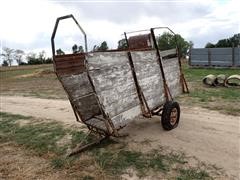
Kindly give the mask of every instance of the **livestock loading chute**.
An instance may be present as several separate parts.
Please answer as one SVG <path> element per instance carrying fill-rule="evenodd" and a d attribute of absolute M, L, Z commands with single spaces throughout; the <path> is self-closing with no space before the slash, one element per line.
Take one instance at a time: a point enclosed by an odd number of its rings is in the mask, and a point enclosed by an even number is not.
<path fill-rule="evenodd" d="M 146 35 L 141 37 L 143 42 L 141 48 L 136 41 L 140 37 L 126 37 L 133 32 L 124 33 L 127 48 L 122 50 L 112 50 L 101 52 L 87 52 L 87 38 L 86 34 L 73 15 L 69 15 L 57 18 L 51 39 L 54 67 L 57 76 L 67 94 L 75 115 L 77 121 L 84 123 L 88 128 L 90 132 L 99 135 L 100 138 L 93 142 L 80 147 L 73 151 L 71 154 L 81 151 L 92 145 L 100 142 L 104 139 L 111 136 L 118 137 L 122 135 L 119 131 L 135 118 L 140 115 L 149 118 L 155 115 L 161 116 L 161 121 L 162 127 L 166 130 L 174 129 L 178 125 L 180 116 L 180 105 L 173 99 L 183 93 L 187 93 L 188 89 L 181 67 L 180 57 L 178 55 L 178 48 L 162 51 L 159 50 L 154 32 L 155 29 L 166 28 L 173 33 L 173 31 L 166 27 L 151 28 Z M 54 39 L 58 27 L 59 21 L 68 18 L 72 18 L 77 25 L 84 36 L 85 42 L 85 52 L 76 54 L 56 55 Z"/>

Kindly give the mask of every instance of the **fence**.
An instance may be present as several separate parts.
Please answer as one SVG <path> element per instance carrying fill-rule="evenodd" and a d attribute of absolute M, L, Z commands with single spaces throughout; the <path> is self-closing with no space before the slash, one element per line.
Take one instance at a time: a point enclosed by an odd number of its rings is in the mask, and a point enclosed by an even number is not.
<path fill-rule="evenodd" d="M 232 67 L 236 66 L 240 67 L 240 48 L 195 48 L 190 50 L 190 55 L 189 64 L 192 66 L 211 66 L 228 67 Z"/>

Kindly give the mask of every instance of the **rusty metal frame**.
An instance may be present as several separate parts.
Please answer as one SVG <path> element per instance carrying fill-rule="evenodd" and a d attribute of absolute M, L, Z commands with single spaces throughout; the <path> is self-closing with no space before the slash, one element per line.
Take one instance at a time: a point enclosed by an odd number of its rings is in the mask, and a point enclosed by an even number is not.
<path fill-rule="evenodd" d="M 55 71 L 59 81 L 60 81 L 66 93 L 67 94 L 68 94 L 59 76 L 56 71 L 55 56 L 55 45 L 54 41 L 58 26 L 58 25 L 60 21 L 65 19 L 72 18 L 84 36 L 85 46 L 85 57 L 84 62 L 85 70 L 87 73 L 88 78 L 93 90 L 93 94 L 94 94 L 99 106 L 101 114 L 103 115 L 104 119 L 104 123 L 107 129 L 107 132 L 105 132 L 109 135 L 113 135 L 117 136 L 118 135 L 117 130 L 114 126 L 109 117 L 110 116 L 105 113 L 103 105 L 100 102 L 96 93 L 95 87 L 89 74 L 88 65 L 86 58 L 88 52 L 87 51 L 87 36 L 85 32 L 81 26 L 79 24 L 75 18 L 71 13 L 70 15 L 68 15 L 57 18 L 52 35 L 51 40 L 52 50 L 54 66 Z M 70 96 L 68 96 L 70 103 L 72 107 L 77 121 L 80 122 L 81 117 L 81 113 L 75 108 L 73 101 Z M 93 129 L 97 129 L 95 128 L 91 128 L 90 125 L 86 124 L 86 122 L 88 119 L 84 121 L 82 121 L 82 122 L 87 125 L 88 129 L 90 130 L 98 133 L 99 131 Z"/>
<path fill-rule="evenodd" d="M 118 131 L 126 126 L 121 126 L 116 129 L 114 125 L 109 116 L 105 111 L 104 105 L 100 101 L 97 95 L 96 90 L 89 72 L 87 57 L 88 53 L 87 46 L 87 35 L 72 14 L 68 15 L 57 18 L 51 38 L 52 51 L 53 57 L 53 63 L 54 69 L 58 79 L 61 83 L 67 95 L 75 115 L 77 121 L 82 122 L 86 125 L 89 130 L 89 135 L 93 133 L 97 134 L 100 138 L 94 142 L 85 145 L 81 145 L 75 148 L 75 150 L 70 154 L 72 155 L 79 152 L 84 150 L 89 147 L 102 142 L 105 139 L 111 136 L 118 137 L 122 136 Z M 103 118 L 94 115 L 91 117 L 83 120 L 82 115 L 74 105 L 73 100 L 70 96 L 63 83 L 60 76 L 56 70 L 56 65 L 55 44 L 54 39 L 57 31 L 58 25 L 60 21 L 68 18 L 72 18 L 84 36 L 85 47 L 85 51 L 83 54 L 85 58 L 83 60 L 84 64 L 84 68 L 83 72 L 87 72 L 87 76 L 92 88 L 93 92 L 92 94 L 94 95 L 97 101 L 100 112 Z M 139 84 L 135 70 L 134 64 L 132 58 L 131 51 L 136 51 L 136 49 L 132 50 L 129 48 L 129 44 L 126 31 L 124 34 L 126 41 L 128 47 L 127 52 L 129 63 L 136 88 L 141 107 L 142 113 L 146 117 L 150 118 L 153 115 L 161 115 L 160 113 L 163 109 L 161 105 L 152 109 L 150 109 L 143 93 Z M 158 61 L 162 75 L 164 85 L 164 89 L 166 100 L 167 102 L 170 98 L 172 101 L 172 97 L 166 82 L 164 70 L 162 63 L 162 59 L 159 50 L 154 33 L 154 29 L 162 28 L 160 27 L 156 28 L 151 28 L 150 30 L 155 49 L 157 50 Z M 87 121 L 92 118 L 96 118 L 103 122 L 105 126 L 104 129 L 87 123 Z M 188 92 L 188 89 L 181 68 L 181 64 L 179 54 L 179 49 L 177 46 L 177 51 L 179 63 L 180 71 L 181 75 L 180 76 L 180 80 L 183 86 L 183 92 L 184 90 L 184 82 Z M 144 50 L 149 50 L 149 48 L 137 49 L 141 51 Z M 141 30 L 139 31 L 127 32 L 129 33 L 145 31 L 147 30 Z M 177 40 L 175 35 L 176 42 Z M 172 31 L 168 28 L 172 33 Z M 120 50 L 115 50 L 118 51 Z M 106 131 L 105 129 L 106 126 Z"/>
<path fill-rule="evenodd" d="M 164 105 L 162 104 L 159 106 L 155 107 L 152 109 L 150 109 L 144 95 L 138 82 L 135 70 L 133 65 L 133 69 L 131 66 L 133 77 L 135 77 L 134 80 L 138 94 L 138 95 L 140 102 L 142 112 L 144 116 L 149 118 L 153 116 L 151 115 L 157 115 L 161 116 L 161 113 L 163 109 L 162 106 Z M 163 79 L 164 89 L 164 94 L 166 98 L 167 102 L 169 99 L 168 94 L 170 94 L 171 99 L 172 97 L 168 87 L 166 83 L 165 76 L 163 69 L 161 58 L 158 48 L 157 46 L 158 65 L 159 63 L 161 74 Z M 127 36 L 127 34 L 136 33 L 140 32 L 149 31 L 149 29 L 145 29 L 145 30 L 132 31 L 128 32 L 124 32 L 124 36 L 127 44 L 128 50 L 128 54 L 130 65 L 133 64 L 131 54 L 131 49 L 129 48 L 129 44 Z M 147 109 L 149 113 L 148 112 L 148 116 L 145 116 L 145 105 L 147 105 Z M 155 38 L 155 42 L 156 42 L 155 35 L 151 38 L 153 38 L 153 42 Z M 151 28 L 150 30 L 150 31 L 152 36 Z M 156 46 L 155 44 L 154 42 L 154 46 Z M 169 93 L 167 91 L 168 89 Z"/>
<path fill-rule="evenodd" d="M 150 32 L 153 31 L 153 33 L 150 34 L 152 34 L 152 38 L 156 40 L 154 32 L 155 28 L 156 29 L 166 29 L 170 31 L 174 36 L 175 41 L 176 45 L 178 61 L 179 65 L 180 75 L 180 82 L 182 86 L 182 92 L 185 93 L 189 93 L 189 90 L 184 76 L 182 68 L 181 59 L 179 52 L 179 46 L 176 35 L 173 30 L 172 31 L 169 27 L 165 26 L 162 26 L 164 27 L 155 27 L 150 29 Z M 147 31 L 149 31 L 149 29 L 145 29 L 141 30 L 133 31 L 126 32 L 126 34 L 142 32 Z M 159 51 L 159 49 L 156 42 L 156 45 L 154 42 L 154 47 L 158 50 L 157 55 L 159 58 L 160 53 L 158 53 Z M 171 92 L 170 91 L 166 89 L 166 91 L 167 91 Z M 161 57 L 160 55 L 160 59 L 161 61 Z M 161 72 L 163 72 L 162 69 Z M 168 86 L 164 87 L 167 88 L 167 87 Z M 160 63 L 159 64 L 161 67 Z M 170 93 L 169 95 L 171 95 Z"/>
<path fill-rule="evenodd" d="M 166 29 L 170 31 L 174 36 L 175 41 L 177 50 L 178 59 L 180 74 L 180 82 L 182 86 L 182 92 L 185 93 L 189 93 L 188 85 L 187 85 L 183 72 L 182 68 L 181 59 L 179 52 L 180 51 L 179 44 L 177 40 L 176 34 L 175 34 L 173 30 L 172 30 L 168 27 L 164 26 L 166 27 L 160 27 L 150 28 L 154 30 L 153 31 L 156 29 Z"/>
<path fill-rule="evenodd" d="M 91 132 L 88 134 L 94 133 L 98 134 L 101 138 L 91 143 L 90 143 L 76 147 L 70 155 L 72 155 L 79 152 L 84 150 L 92 146 L 102 142 L 102 141 L 110 136 L 114 136 L 116 137 L 120 136 L 118 132 L 118 130 L 122 128 L 124 127 L 121 127 L 117 129 L 115 128 L 108 114 L 105 113 L 103 105 L 100 102 L 96 93 L 95 87 L 89 74 L 88 65 L 87 59 L 86 58 L 88 53 L 87 48 L 87 36 L 85 32 L 74 17 L 72 14 L 68 15 L 57 18 L 51 38 L 51 43 L 53 59 L 53 63 L 54 69 L 58 79 L 61 83 L 63 88 L 65 91 L 67 95 L 73 110 L 76 120 L 85 124 L 89 130 Z M 72 18 L 84 36 L 85 46 L 85 54 L 84 52 L 85 57 L 84 62 L 85 72 L 86 72 L 94 94 L 98 104 L 100 111 L 103 116 L 102 122 L 103 121 L 106 127 L 107 131 L 105 131 L 99 128 L 90 125 L 85 122 L 89 119 L 89 118 L 85 120 L 82 120 L 81 115 L 81 114 L 76 108 L 73 102 L 73 99 L 69 96 L 67 91 L 59 75 L 56 70 L 56 65 L 55 61 L 56 61 L 55 47 L 55 43 L 54 41 L 58 26 L 58 25 L 61 20 L 68 19 L 68 18 Z"/>
<path fill-rule="evenodd" d="M 53 32 L 51 37 L 51 41 L 52 51 L 53 57 L 55 57 L 55 43 L 54 41 L 55 37 L 59 22 L 62 20 L 70 18 L 72 18 L 80 30 L 84 36 L 85 46 L 85 52 L 88 52 L 87 47 L 87 36 L 85 32 L 81 26 L 79 24 L 75 18 L 71 13 L 70 15 L 68 15 L 60 17 L 57 18 L 55 24 Z"/>
<path fill-rule="evenodd" d="M 150 31 L 151 33 L 154 46 L 154 47 L 156 50 L 156 54 L 158 59 L 158 63 L 160 67 L 162 78 L 163 80 L 164 92 L 166 100 L 167 101 L 171 100 L 173 99 L 171 93 L 167 84 L 167 83 L 164 70 L 162 62 L 162 60 L 159 49 L 157 43 L 154 32 L 154 28 L 151 28 Z"/>
<path fill-rule="evenodd" d="M 162 61 L 162 57 L 161 57 L 159 48 L 157 44 L 156 37 L 154 33 L 155 28 L 156 29 L 168 29 L 174 36 L 176 45 L 178 61 L 179 65 L 180 77 L 180 82 L 182 86 L 182 92 L 184 93 L 188 93 L 189 91 L 184 75 L 182 70 L 181 59 L 179 52 L 179 46 L 177 40 L 176 35 L 170 28 L 166 27 L 156 27 L 150 29 L 150 33 L 152 38 L 154 47 L 156 50 L 156 54 L 158 59 L 158 63 L 160 68 L 161 73 L 164 87 L 164 93 L 166 100 L 166 101 L 173 100 L 170 90 L 167 84 L 163 66 Z M 129 51 L 137 51 L 135 50 L 130 50 L 128 41 L 127 34 L 133 33 L 137 33 L 147 31 L 149 31 L 149 29 L 143 29 L 145 30 L 141 30 L 126 32 L 124 32 L 124 36 L 127 44 L 128 49 L 128 56 L 131 67 L 132 72 L 136 87 L 138 95 L 140 101 L 141 109 L 144 116 L 146 113 L 146 109 L 145 111 L 146 108 L 148 113 L 149 112 L 147 117 L 151 117 L 153 115 L 160 115 L 161 117 L 161 113 L 163 109 L 162 107 L 163 105 L 158 106 L 150 110 L 149 108 L 146 100 L 140 86 L 139 85 L 134 67 L 132 60 L 131 52 Z"/>

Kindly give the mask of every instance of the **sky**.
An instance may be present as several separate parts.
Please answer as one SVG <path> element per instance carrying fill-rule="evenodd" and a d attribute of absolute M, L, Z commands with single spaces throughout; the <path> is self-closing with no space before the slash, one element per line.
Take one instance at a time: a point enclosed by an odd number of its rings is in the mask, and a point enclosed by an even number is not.
<path fill-rule="evenodd" d="M 20 49 L 26 51 L 24 53 L 45 51 L 47 56 L 51 57 L 51 37 L 56 18 L 64 15 L 73 14 L 87 35 L 88 43 L 88 49 L 91 50 L 95 44 L 97 45 L 106 40 L 110 48 L 116 48 L 118 41 L 123 38 L 122 34 L 125 32 L 143 29 L 150 29 L 151 27 L 166 26 L 170 27 L 175 33 L 179 34 L 188 41 L 193 41 L 194 47 L 199 48 L 204 47 L 207 42 L 216 43 L 219 39 L 228 38 L 240 32 L 240 1 L 236 0 L 146 0 L 118 0 L 114 1 L 106 0 L 89 0 L 87 1 L 73 0 L 0 0 L 0 54 L 2 51 L 2 47 L 8 47 L 14 49 Z M 80 31 L 71 18 L 60 22 L 55 40 L 56 45 L 56 49 L 61 48 L 66 52 L 70 51 L 73 44 L 84 45 L 84 39 Z"/>

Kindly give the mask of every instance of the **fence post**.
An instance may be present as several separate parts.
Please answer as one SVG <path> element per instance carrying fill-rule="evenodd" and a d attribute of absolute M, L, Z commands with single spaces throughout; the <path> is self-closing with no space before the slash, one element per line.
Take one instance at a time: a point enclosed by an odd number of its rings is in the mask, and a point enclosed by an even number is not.
<path fill-rule="evenodd" d="M 192 47 L 190 47 L 189 53 L 189 57 L 188 64 L 190 67 L 192 63 L 191 62 L 191 57 L 192 53 L 191 55 Z"/>
<path fill-rule="evenodd" d="M 211 61 L 211 52 L 209 47 L 208 49 L 208 66 L 212 66 Z"/>
<path fill-rule="evenodd" d="M 233 44 L 232 49 L 232 66 L 235 66 L 235 49 Z"/>

